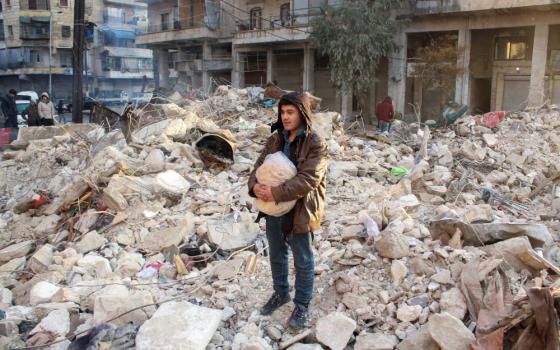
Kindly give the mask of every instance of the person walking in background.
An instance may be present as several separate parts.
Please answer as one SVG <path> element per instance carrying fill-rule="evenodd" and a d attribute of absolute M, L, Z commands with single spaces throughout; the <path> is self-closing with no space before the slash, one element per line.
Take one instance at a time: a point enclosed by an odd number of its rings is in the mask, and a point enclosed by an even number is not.
<path fill-rule="evenodd" d="M 386 132 L 390 131 L 391 125 L 392 120 L 394 116 L 394 109 L 391 97 L 387 96 L 384 100 L 376 105 L 375 113 L 378 120 L 378 129 L 382 132 Z"/>
<path fill-rule="evenodd" d="M 55 110 L 53 103 L 49 99 L 49 94 L 45 92 L 41 94 L 41 100 L 38 106 L 39 115 L 41 119 L 41 124 L 44 126 L 54 126 Z"/>
<path fill-rule="evenodd" d="M 6 118 L 5 125 L 6 128 L 18 128 L 17 115 L 18 114 L 16 105 L 15 98 L 17 94 L 16 90 L 11 89 L 6 96 L 2 98 L 1 103 L 1 108 L 5 118 Z"/>
<path fill-rule="evenodd" d="M 66 120 L 64 114 L 64 105 L 63 100 L 59 100 L 57 107 L 56 107 L 59 119 L 59 123 L 62 124 L 66 124 Z"/>
<path fill-rule="evenodd" d="M 22 113 L 23 118 L 27 120 L 28 127 L 29 126 L 41 126 L 41 120 L 39 114 L 38 107 L 37 103 L 35 99 L 30 99 L 30 103 Z"/>

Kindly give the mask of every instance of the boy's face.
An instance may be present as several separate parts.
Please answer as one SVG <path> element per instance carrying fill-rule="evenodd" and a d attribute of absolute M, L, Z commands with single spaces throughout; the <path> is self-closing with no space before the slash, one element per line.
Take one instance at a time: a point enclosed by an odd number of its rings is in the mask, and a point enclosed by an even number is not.
<path fill-rule="evenodd" d="M 289 131 L 293 131 L 298 130 L 304 125 L 301 114 L 298 108 L 292 105 L 282 105 L 280 113 L 281 113 L 281 119 L 285 130 Z"/>

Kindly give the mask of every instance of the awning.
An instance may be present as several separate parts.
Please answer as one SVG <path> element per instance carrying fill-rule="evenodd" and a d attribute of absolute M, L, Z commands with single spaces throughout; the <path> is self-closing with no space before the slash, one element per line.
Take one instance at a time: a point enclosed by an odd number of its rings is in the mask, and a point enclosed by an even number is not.
<path fill-rule="evenodd" d="M 127 31 L 123 30 L 111 29 L 111 33 L 118 39 L 129 40 L 134 40 L 136 37 L 136 33 L 133 31 Z"/>
<path fill-rule="evenodd" d="M 39 22 L 47 23 L 50 21 L 50 17 L 48 16 L 20 16 L 20 23 L 24 23 Z"/>
<path fill-rule="evenodd" d="M 142 58 L 147 58 L 152 59 L 152 51 L 148 49 L 132 48 L 109 47 L 105 47 L 102 52 L 108 56 L 115 57 L 119 57 Z"/>

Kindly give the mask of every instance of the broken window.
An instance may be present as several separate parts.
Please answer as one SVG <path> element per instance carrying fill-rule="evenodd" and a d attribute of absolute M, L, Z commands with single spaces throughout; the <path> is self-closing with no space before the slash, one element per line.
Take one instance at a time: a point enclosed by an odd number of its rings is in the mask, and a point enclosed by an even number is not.
<path fill-rule="evenodd" d="M 513 37 L 497 37 L 495 43 L 495 60 L 522 60 L 527 59 L 527 54 L 528 41 L 527 37 L 521 36 L 517 36 Z"/>
<path fill-rule="evenodd" d="M 286 26 L 290 24 L 290 4 L 288 3 L 284 3 L 286 4 L 281 5 L 280 10 L 280 16 L 281 24 L 282 26 Z"/>
<path fill-rule="evenodd" d="M 250 28 L 251 30 L 258 29 L 262 29 L 262 9 L 259 7 L 255 7 L 250 10 Z"/>

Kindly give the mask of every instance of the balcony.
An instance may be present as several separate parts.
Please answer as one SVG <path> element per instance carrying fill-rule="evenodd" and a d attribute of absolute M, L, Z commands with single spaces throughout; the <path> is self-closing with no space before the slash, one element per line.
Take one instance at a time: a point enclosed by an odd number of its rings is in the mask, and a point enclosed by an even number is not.
<path fill-rule="evenodd" d="M 242 20 L 237 22 L 237 26 L 233 41 L 233 45 L 254 44 L 259 44 L 290 41 L 306 41 L 309 37 L 311 19 L 321 14 L 320 9 L 316 8 L 303 8 L 291 12 L 282 18 L 280 17 L 258 17 L 256 18 L 252 17 L 245 21 Z"/>
<path fill-rule="evenodd" d="M 50 9 L 50 1 L 48 0 L 21 0 L 19 1 L 20 5 L 20 10 L 38 10 L 49 11 Z"/>
<path fill-rule="evenodd" d="M 203 65 L 203 69 L 207 71 L 227 71 L 232 70 L 233 67 L 231 58 L 213 58 L 211 59 L 203 60 L 202 65 Z"/>
<path fill-rule="evenodd" d="M 143 79 L 145 75 L 146 79 L 153 79 L 153 72 L 152 70 L 133 68 L 135 69 L 120 70 L 114 69 L 116 70 L 103 70 L 99 76 L 99 77 L 103 78 L 112 79 Z"/>
<path fill-rule="evenodd" d="M 33 17 L 27 16 L 20 16 L 20 39 L 25 40 L 49 40 L 49 29 L 50 17 L 44 16 L 37 16 Z"/>
<path fill-rule="evenodd" d="M 462 12 L 467 12 L 486 11 L 500 9 L 519 9 L 533 7 L 550 6 L 554 5 L 559 6 L 557 0 L 538 0 L 524 1 L 496 0 L 492 1 L 484 0 L 417 0 L 415 15 L 440 14 Z"/>
<path fill-rule="evenodd" d="M 143 45 L 147 45 L 155 43 L 159 43 L 185 41 L 200 39 L 215 38 L 219 35 L 216 32 L 211 30 L 203 24 L 196 24 L 191 26 L 177 22 L 173 23 L 162 23 L 152 24 L 148 26 L 146 33 L 137 36 L 136 40 L 136 44 Z"/>

